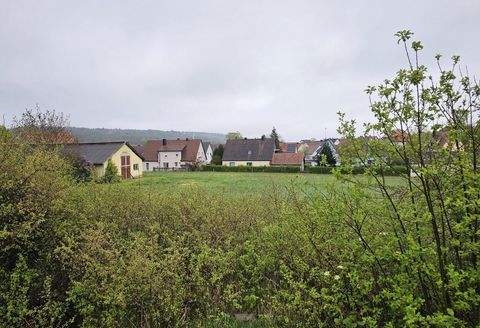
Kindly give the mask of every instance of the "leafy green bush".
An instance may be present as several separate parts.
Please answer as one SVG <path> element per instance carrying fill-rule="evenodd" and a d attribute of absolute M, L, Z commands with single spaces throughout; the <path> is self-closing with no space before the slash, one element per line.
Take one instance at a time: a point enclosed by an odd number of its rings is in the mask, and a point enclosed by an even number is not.
<path fill-rule="evenodd" d="M 211 165 L 205 165 L 201 167 L 202 171 L 228 172 L 260 172 L 283 173 L 296 173 L 300 172 L 300 167 L 296 166 L 233 166 Z"/>
<path fill-rule="evenodd" d="M 120 178 L 118 174 L 118 169 L 114 163 L 110 160 L 108 160 L 107 165 L 105 169 L 105 171 L 102 177 L 100 177 L 99 181 L 103 183 L 110 183 L 117 182 L 121 179 Z"/>

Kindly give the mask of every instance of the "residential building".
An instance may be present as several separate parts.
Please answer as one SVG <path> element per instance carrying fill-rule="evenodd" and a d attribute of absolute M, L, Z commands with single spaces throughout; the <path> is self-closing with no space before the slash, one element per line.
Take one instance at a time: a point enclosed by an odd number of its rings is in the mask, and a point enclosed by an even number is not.
<path fill-rule="evenodd" d="M 273 166 L 296 166 L 300 167 L 300 170 L 303 171 L 304 167 L 305 160 L 304 155 L 303 153 L 290 153 L 287 152 L 283 153 L 274 153 L 272 157 L 271 164 Z"/>
<path fill-rule="evenodd" d="M 275 151 L 275 140 L 270 138 L 250 139 L 243 139 L 227 140 L 224 150 L 222 161 L 222 165 L 235 166 L 269 166 Z"/>
<path fill-rule="evenodd" d="M 170 170 L 187 169 L 193 166 L 206 163 L 206 157 L 201 140 L 197 139 L 187 139 L 183 140 L 169 140 L 165 139 L 157 140 L 148 140 L 144 147 L 145 165 L 145 171 L 166 170 Z"/>
<path fill-rule="evenodd" d="M 320 140 L 303 140 L 298 144 L 300 144 L 298 147 L 298 151 L 304 153 L 305 157 L 305 163 L 308 165 L 312 166 L 316 166 L 317 164 L 317 159 L 320 154 L 325 142 Z"/>
<path fill-rule="evenodd" d="M 206 164 L 210 164 L 212 159 L 213 154 L 213 150 L 212 146 L 210 142 L 202 142 L 202 144 L 205 154 L 205 162 Z"/>
<path fill-rule="evenodd" d="M 107 164 L 110 161 L 118 168 L 118 175 L 125 179 L 130 178 L 134 178 L 142 176 L 143 172 L 143 156 L 133 147 L 127 142 L 121 142 L 109 142 L 87 143 L 82 143 L 64 144 L 62 150 L 65 154 L 77 156 L 85 161 L 87 165 L 92 166 L 94 174 L 99 177 L 104 175 Z"/>

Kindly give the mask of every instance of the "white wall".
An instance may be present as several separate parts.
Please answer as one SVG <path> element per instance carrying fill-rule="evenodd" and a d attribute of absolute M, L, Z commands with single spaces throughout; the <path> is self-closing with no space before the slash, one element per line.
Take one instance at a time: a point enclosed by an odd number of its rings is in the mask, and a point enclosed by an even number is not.
<path fill-rule="evenodd" d="M 160 163 L 156 162 L 145 162 L 143 163 L 144 171 L 153 171 L 159 168 L 159 164 Z M 148 170 L 147 167 L 147 163 L 148 163 Z"/>
<path fill-rule="evenodd" d="M 212 147 L 209 144 L 206 150 L 205 149 L 206 159 L 206 164 L 210 164 L 212 159 L 213 153 Z"/>
<path fill-rule="evenodd" d="M 207 159 L 206 158 L 202 143 L 200 141 L 199 147 L 197 151 L 197 162 L 202 164 L 206 162 Z"/>
<path fill-rule="evenodd" d="M 181 161 L 181 151 L 161 151 L 158 153 L 159 167 L 161 169 L 165 169 L 166 167 L 166 163 L 168 163 L 168 169 L 171 169 L 180 168 L 183 163 Z"/>
<path fill-rule="evenodd" d="M 230 162 L 234 162 L 236 164 L 232 166 L 247 166 L 247 163 L 252 163 L 251 166 L 270 166 L 270 161 L 222 161 L 222 165 L 226 166 L 230 166 Z"/>

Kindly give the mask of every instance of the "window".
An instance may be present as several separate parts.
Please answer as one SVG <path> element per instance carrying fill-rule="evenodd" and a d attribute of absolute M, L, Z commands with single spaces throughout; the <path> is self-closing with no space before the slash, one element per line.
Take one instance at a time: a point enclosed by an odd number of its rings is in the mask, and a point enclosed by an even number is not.
<path fill-rule="evenodd" d="M 163 165 L 164 168 L 169 168 L 169 163 L 168 162 L 164 162 Z"/>
<path fill-rule="evenodd" d="M 176 168 L 178 166 L 178 162 L 175 162 L 174 165 Z"/>
<path fill-rule="evenodd" d="M 165 154 L 164 156 L 166 159 L 167 155 L 167 154 Z"/>
<path fill-rule="evenodd" d="M 138 164 L 133 164 L 133 170 L 138 171 Z"/>
<path fill-rule="evenodd" d="M 145 164 L 147 172 L 149 169 L 149 163 L 148 162 L 146 163 Z"/>
<path fill-rule="evenodd" d="M 247 162 L 246 165 L 248 166 L 252 166 L 252 162 Z"/>
<path fill-rule="evenodd" d="M 235 162 L 229 162 L 229 166 L 235 166 Z"/>
<path fill-rule="evenodd" d="M 176 157 L 178 157 L 178 153 L 176 153 Z"/>

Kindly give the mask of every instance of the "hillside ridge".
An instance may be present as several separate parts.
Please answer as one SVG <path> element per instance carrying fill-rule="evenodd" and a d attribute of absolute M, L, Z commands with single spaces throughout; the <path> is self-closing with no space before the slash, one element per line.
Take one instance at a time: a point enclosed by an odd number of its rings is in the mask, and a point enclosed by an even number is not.
<path fill-rule="evenodd" d="M 225 134 L 218 133 L 202 132 L 177 131 L 171 130 L 170 131 L 149 129 L 139 129 L 97 128 L 75 127 L 68 127 L 69 131 L 77 138 L 78 142 L 95 142 L 118 141 L 127 141 L 133 144 L 142 144 L 151 139 L 171 139 L 182 138 L 180 139 L 191 138 L 202 139 L 202 141 L 206 141 L 214 143 L 224 143 L 226 138 Z"/>

